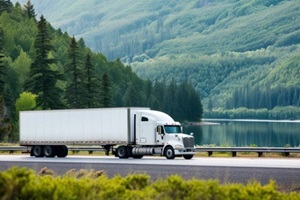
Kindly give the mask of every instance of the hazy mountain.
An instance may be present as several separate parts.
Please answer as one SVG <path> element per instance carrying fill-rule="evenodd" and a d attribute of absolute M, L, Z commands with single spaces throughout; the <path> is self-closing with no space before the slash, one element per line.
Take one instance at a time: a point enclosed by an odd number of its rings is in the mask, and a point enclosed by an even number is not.
<path fill-rule="evenodd" d="M 143 78 L 162 81 L 169 81 L 173 79 L 178 82 L 188 79 L 200 92 L 206 103 L 211 99 L 214 107 L 225 107 L 230 108 L 242 106 L 253 108 L 267 107 L 269 110 L 275 106 L 295 105 L 300 104 L 298 91 L 300 90 L 299 81 L 300 72 L 299 68 L 300 26 L 300 5 L 298 0 L 199 0 L 195 1 L 185 0 L 149 0 L 145 1 L 123 0 L 91 0 L 87 1 L 79 0 L 31 0 L 35 7 L 37 15 L 43 14 L 52 25 L 78 37 L 83 37 L 87 45 L 96 51 L 100 51 L 110 59 L 120 58 L 124 62 L 130 63 L 137 74 Z M 274 103 L 261 103 L 261 105 L 250 106 L 251 102 L 236 102 L 235 96 L 248 98 L 252 101 L 267 101 L 268 96 L 273 99 Z M 280 103 L 279 96 L 288 91 L 293 91 L 289 95 L 296 97 L 295 103 Z M 19 1 L 23 5 L 27 0 Z M 260 95 L 254 98 L 254 94 Z"/>

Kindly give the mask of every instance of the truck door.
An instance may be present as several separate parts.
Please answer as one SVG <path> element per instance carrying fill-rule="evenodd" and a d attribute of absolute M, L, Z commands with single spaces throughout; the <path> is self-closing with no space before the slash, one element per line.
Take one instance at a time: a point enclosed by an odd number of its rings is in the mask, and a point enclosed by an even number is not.
<path fill-rule="evenodd" d="M 156 144 L 163 145 L 164 143 L 164 141 L 165 135 L 163 126 L 159 125 L 158 125 L 156 129 Z"/>

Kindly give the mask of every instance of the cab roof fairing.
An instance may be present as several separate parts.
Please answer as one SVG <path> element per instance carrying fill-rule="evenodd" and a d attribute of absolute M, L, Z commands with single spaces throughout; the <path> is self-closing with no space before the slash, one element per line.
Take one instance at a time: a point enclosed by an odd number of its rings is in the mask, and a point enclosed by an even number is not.
<path fill-rule="evenodd" d="M 182 125 L 178 122 L 175 122 L 174 119 L 167 114 L 159 111 L 151 110 L 144 110 L 140 112 L 143 117 L 146 117 L 163 125 Z"/>

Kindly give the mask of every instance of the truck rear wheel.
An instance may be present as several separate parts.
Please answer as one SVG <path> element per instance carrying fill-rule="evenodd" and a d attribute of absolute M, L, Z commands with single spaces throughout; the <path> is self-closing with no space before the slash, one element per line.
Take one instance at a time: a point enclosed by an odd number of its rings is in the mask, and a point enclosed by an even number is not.
<path fill-rule="evenodd" d="M 34 146 L 31 150 L 31 155 L 37 157 L 43 157 L 43 147 L 41 146 Z"/>
<path fill-rule="evenodd" d="M 128 158 L 128 156 L 127 147 L 125 146 L 119 146 L 116 151 L 118 157 L 121 158 Z"/>
<path fill-rule="evenodd" d="M 45 146 L 43 150 L 44 156 L 49 157 L 55 157 L 56 152 L 55 154 L 55 148 L 52 146 Z"/>
<path fill-rule="evenodd" d="M 167 159 L 174 159 L 175 157 L 174 149 L 170 146 L 167 146 L 165 149 L 164 154 Z"/>

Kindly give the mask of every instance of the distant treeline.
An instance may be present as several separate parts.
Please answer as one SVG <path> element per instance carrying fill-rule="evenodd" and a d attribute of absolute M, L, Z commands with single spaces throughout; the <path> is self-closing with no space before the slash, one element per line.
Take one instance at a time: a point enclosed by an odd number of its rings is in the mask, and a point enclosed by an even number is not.
<path fill-rule="evenodd" d="M 257 109 L 266 108 L 270 110 L 277 106 L 281 107 L 288 106 L 300 106 L 300 88 L 292 86 L 287 88 L 277 88 L 273 89 L 263 90 L 257 87 L 253 87 L 243 88 L 236 90 L 232 98 L 226 101 L 226 109 L 230 109 L 242 107 L 246 107 L 252 109 Z"/>
<path fill-rule="evenodd" d="M 208 118 L 227 119 L 267 119 L 282 120 L 284 119 L 289 120 L 293 120 L 300 119 L 300 107 L 288 106 L 284 107 L 274 107 L 273 109 L 269 110 L 265 108 L 261 109 L 250 109 L 243 107 L 235 109 L 227 109 L 229 110 L 221 109 L 216 109 L 209 111 L 205 111 L 203 115 L 204 118 Z"/>

